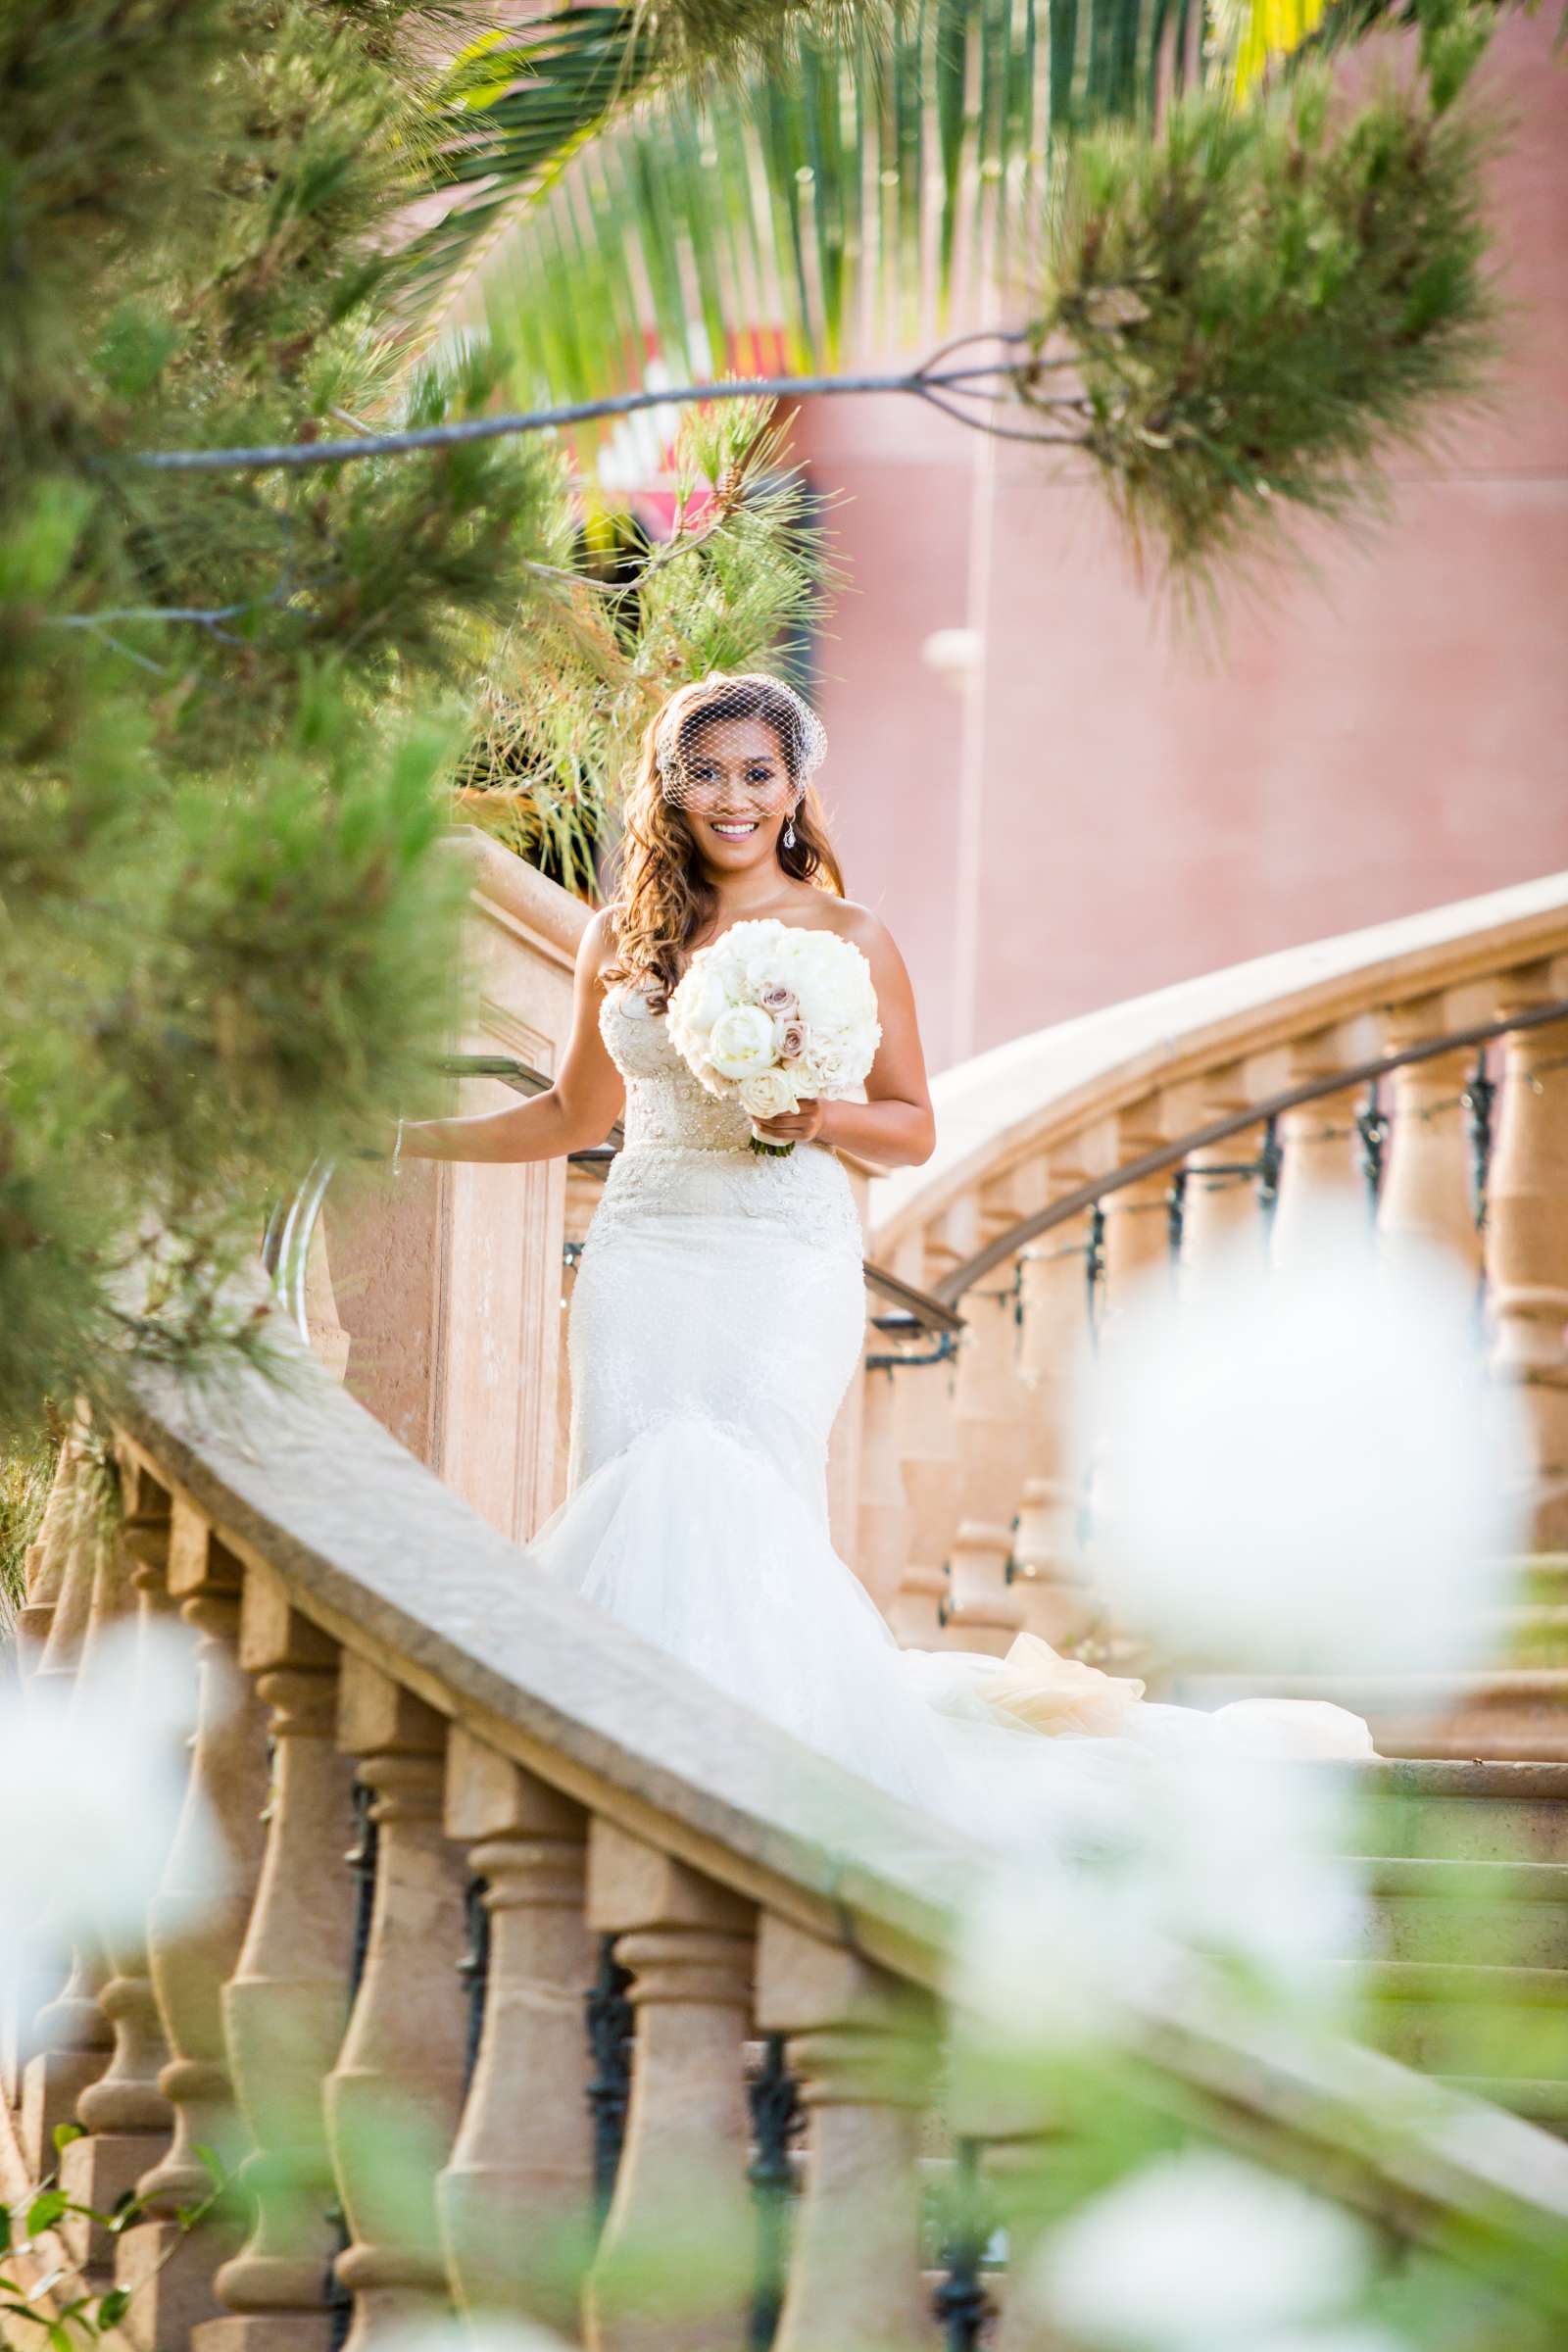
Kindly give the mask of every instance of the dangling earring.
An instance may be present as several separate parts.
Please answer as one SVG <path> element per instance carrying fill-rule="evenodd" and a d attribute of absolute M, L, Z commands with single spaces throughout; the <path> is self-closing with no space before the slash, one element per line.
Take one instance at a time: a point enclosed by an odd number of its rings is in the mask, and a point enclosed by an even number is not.
<path fill-rule="evenodd" d="M 785 850 L 793 849 L 796 844 L 796 837 L 792 818 L 787 824 L 782 840 L 782 845 Z"/>

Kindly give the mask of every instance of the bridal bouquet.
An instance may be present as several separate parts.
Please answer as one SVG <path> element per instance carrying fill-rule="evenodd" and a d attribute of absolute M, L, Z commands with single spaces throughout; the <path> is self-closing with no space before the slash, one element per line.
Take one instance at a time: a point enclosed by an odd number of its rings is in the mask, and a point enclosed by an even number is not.
<path fill-rule="evenodd" d="M 882 1035 L 869 966 L 859 949 L 832 934 L 765 919 L 740 922 L 696 955 L 669 999 L 667 1035 L 707 1091 L 741 1104 L 755 1122 L 794 1111 L 803 1100 L 848 1094 L 868 1074 Z M 760 1137 L 754 1124 L 752 1150 L 783 1156 L 795 1148 Z"/>

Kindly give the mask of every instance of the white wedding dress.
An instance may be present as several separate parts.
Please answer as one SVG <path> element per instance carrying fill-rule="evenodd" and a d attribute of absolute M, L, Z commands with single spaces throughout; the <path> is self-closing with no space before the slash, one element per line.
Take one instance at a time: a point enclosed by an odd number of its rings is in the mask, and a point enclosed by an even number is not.
<path fill-rule="evenodd" d="M 745 1703 L 885 1790 L 972 1832 L 1026 1822 L 1052 1768 L 1052 1736 L 1116 1735 L 1157 1717 L 1253 1730 L 1277 1749 L 1281 1708 L 1253 1701 L 1202 1718 L 1141 1700 L 1142 1685 L 1110 1678 L 1021 1636 L 1008 1658 L 901 1649 L 858 1577 L 833 1549 L 827 1521 L 826 1457 L 830 1429 L 865 1345 L 860 1229 L 847 1172 L 830 1149 L 806 1143 L 784 1157 L 753 1152 L 747 1114 L 706 1093 L 676 1052 L 644 990 L 622 986 L 602 1001 L 601 1031 L 625 1083 L 624 1147 L 612 1162 L 577 1268 L 567 1335 L 573 1395 L 567 1494 L 528 1547 L 539 1565 Z M 1309 1752 L 1368 1753 L 1365 1727 L 1342 1710 L 1296 1702 L 1284 1743 Z"/>

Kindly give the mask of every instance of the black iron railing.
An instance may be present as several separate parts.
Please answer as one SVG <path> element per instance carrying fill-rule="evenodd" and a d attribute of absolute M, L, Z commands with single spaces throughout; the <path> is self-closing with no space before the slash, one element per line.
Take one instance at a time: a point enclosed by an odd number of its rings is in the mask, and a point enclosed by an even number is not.
<path fill-rule="evenodd" d="M 1488 1077 L 1484 1064 L 1484 1048 L 1502 1039 L 1568 1019 L 1568 999 L 1554 1002 L 1393 1052 L 1277 1092 L 1241 1110 L 1219 1117 L 1095 1178 L 1002 1231 L 940 1279 L 933 1298 L 953 1307 L 980 1281 L 1038 1239 L 1087 1213 L 1102 1212 L 1108 1198 L 1150 1178 L 1181 1169 L 1192 1156 L 1262 1125 L 1265 1143 L 1256 1160 L 1228 1173 L 1256 1176 L 1265 1206 L 1277 1190 L 1279 1163 L 1277 1124 L 1282 1115 L 1311 1102 L 1365 1089 L 1368 1102 L 1345 1132 L 1361 1136 L 1364 1170 L 1373 1189 L 1380 1183 L 1387 1144 L 1396 1114 L 1381 1107 L 1380 1086 L 1396 1071 L 1463 1051 L 1478 1050 L 1483 1055 L 1482 1066 L 1453 1102 L 1469 1111 L 1478 1167 L 1478 1215 L 1484 1207 L 1486 1163 L 1490 1152 L 1496 1082 Z"/>

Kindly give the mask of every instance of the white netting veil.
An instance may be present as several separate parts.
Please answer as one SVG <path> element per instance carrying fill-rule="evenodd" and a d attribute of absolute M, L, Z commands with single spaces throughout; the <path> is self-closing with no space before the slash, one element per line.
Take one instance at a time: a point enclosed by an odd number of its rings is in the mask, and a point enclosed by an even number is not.
<path fill-rule="evenodd" d="M 655 754 L 662 792 L 665 800 L 679 807 L 701 807 L 726 795 L 742 794 L 764 814 L 798 809 L 809 779 L 825 756 L 827 739 L 820 717 L 791 684 L 767 673 L 714 673 L 676 691 L 665 706 L 655 733 Z M 769 739 L 743 754 L 721 732 L 729 721 L 758 720 Z"/>

